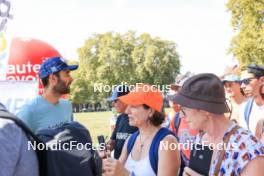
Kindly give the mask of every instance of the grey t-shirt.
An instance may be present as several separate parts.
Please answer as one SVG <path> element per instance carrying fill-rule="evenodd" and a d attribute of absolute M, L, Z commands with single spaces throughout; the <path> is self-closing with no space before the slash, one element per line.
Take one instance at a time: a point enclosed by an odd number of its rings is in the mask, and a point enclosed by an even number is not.
<path fill-rule="evenodd" d="M 28 151 L 28 140 L 23 131 L 13 122 L 9 120 L 3 119 L 0 118 L 0 168 L 1 166 L 0 172 L 0 176 L 37 176 L 39 175 L 38 170 L 38 162 L 36 154 L 32 149 Z"/>

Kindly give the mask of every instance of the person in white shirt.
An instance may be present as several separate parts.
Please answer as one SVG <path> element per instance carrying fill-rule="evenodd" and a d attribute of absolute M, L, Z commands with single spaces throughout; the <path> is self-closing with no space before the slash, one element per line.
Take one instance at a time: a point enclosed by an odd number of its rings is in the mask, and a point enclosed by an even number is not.
<path fill-rule="evenodd" d="M 241 87 L 246 97 L 249 97 L 248 101 L 246 102 L 245 106 L 240 114 L 240 125 L 248 129 L 255 134 L 257 122 L 262 118 L 263 118 L 264 110 L 264 99 L 262 98 L 261 91 L 261 87 L 263 86 L 264 82 L 264 67 L 262 66 L 257 65 L 253 64 L 250 64 L 247 68 L 246 70 L 242 71 L 241 78 Z"/>

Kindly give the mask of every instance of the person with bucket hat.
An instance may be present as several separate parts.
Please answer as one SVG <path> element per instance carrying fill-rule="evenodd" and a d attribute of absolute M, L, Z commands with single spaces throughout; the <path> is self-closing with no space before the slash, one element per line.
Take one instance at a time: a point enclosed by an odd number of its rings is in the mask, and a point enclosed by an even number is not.
<path fill-rule="evenodd" d="M 120 99 L 123 96 L 128 94 L 129 92 L 129 87 L 125 85 L 118 85 L 114 90 L 111 97 L 107 100 L 111 101 L 113 106 L 120 115 L 117 118 L 116 124 L 113 132 L 112 133 L 110 140 L 107 145 L 108 150 L 112 151 L 113 149 L 114 151 L 114 158 L 118 159 L 120 157 L 125 140 L 133 133 L 138 130 L 137 128 L 129 125 L 128 115 L 125 112 L 127 105 L 123 103 Z"/>
<path fill-rule="evenodd" d="M 234 74 L 229 74 L 231 75 L 226 75 L 222 80 L 222 82 L 224 86 L 226 92 L 227 98 L 231 112 L 230 116 L 229 114 L 231 120 L 233 120 L 238 123 L 240 122 L 239 117 L 239 112 L 246 100 L 246 98 L 243 94 L 243 92 L 240 86 L 240 77 Z"/>
<path fill-rule="evenodd" d="M 241 124 L 241 126 L 248 129 L 254 133 L 255 133 L 256 129 L 257 122 L 262 118 L 264 118 L 264 103 L 263 94 L 260 92 L 263 90 L 261 90 L 264 84 L 264 67 L 259 65 L 254 64 L 250 64 L 242 71 L 241 76 L 241 87 L 243 90 L 245 94 L 248 99 L 243 109 L 240 114 Z"/>
<path fill-rule="evenodd" d="M 163 98 L 158 89 L 151 85 L 147 84 L 137 84 L 134 91 L 131 92 L 127 95 L 121 97 L 120 100 L 121 101 L 128 105 L 126 112 L 127 111 L 129 118 L 129 125 L 136 126 L 140 129 L 131 135 L 126 142 L 124 146 L 119 160 L 108 158 L 103 161 L 103 170 L 105 175 L 119 176 L 124 175 L 151 176 L 160 175 L 173 176 L 177 174 L 179 169 L 180 163 L 179 153 L 177 147 L 173 149 L 170 147 L 163 149 L 161 143 L 169 145 L 174 144 L 177 146 L 177 140 L 167 128 L 162 128 L 161 125 L 166 115 L 162 114 Z"/>
<path fill-rule="evenodd" d="M 223 176 L 232 175 L 236 176 L 241 175 L 251 175 L 258 176 L 263 175 L 264 169 L 263 167 L 264 163 L 264 153 L 263 146 L 252 133 L 236 125 L 236 124 L 225 117 L 224 113 L 230 111 L 226 103 L 225 92 L 222 82 L 216 75 L 208 73 L 202 73 L 204 74 L 199 74 L 192 77 L 186 81 L 179 92 L 176 96 L 176 100 L 181 106 L 181 110 L 184 114 L 190 128 L 204 131 L 196 137 L 195 142 L 196 143 L 213 146 L 213 152 L 209 171 L 208 175 Z M 185 167 L 183 176 L 197 176 L 202 174 L 188 167 Z M 221 144 L 221 148 L 217 147 Z M 223 145 L 228 147 L 223 147 Z"/>
<path fill-rule="evenodd" d="M 41 65 L 39 73 L 39 76 L 44 87 L 44 93 L 38 96 L 30 102 L 22 107 L 17 116 L 24 121 L 27 126 L 34 132 L 40 129 L 54 127 L 63 123 L 71 121 L 73 118 L 72 107 L 71 103 L 67 100 L 61 98 L 62 95 L 70 93 L 70 86 L 73 80 L 70 74 L 70 72 L 77 69 L 79 65 L 68 65 L 62 57 L 51 57 L 44 61 Z"/>

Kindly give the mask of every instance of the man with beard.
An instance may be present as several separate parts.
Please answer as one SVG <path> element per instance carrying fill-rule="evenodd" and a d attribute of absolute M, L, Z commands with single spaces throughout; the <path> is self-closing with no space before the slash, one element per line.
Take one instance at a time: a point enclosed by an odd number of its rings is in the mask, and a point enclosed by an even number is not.
<path fill-rule="evenodd" d="M 50 128 L 58 126 L 73 119 L 72 112 L 72 106 L 70 102 L 64 99 L 59 98 L 64 94 L 68 94 L 70 91 L 70 84 L 72 83 L 73 79 L 70 74 L 71 71 L 77 69 L 79 65 L 69 65 L 60 57 L 52 57 L 43 62 L 40 68 L 39 76 L 44 87 L 44 93 L 38 96 L 26 105 L 18 112 L 17 116 L 23 120 L 33 132 L 45 128 Z"/>

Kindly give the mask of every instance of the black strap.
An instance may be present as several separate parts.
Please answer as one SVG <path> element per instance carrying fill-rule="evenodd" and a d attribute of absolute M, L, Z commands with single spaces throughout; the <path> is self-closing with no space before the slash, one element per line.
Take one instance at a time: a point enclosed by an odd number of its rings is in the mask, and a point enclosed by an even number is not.
<path fill-rule="evenodd" d="M 174 127 L 175 131 L 175 135 L 178 139 L 178 132 L 181 121 L 180 114 L 178 111 L 175 115 L 174 120 Z"/>
<path fill-rule="evenodd" d="M 32 139 L 38 142 L 41 142 L 37 136 L 26 126 L 22 120 L 18 118 L 14 115 L 8 112 L 4 111 L 0 111 L 0 118 L 10 120 L 12 121 L 23 130 L 27 137 L 30 137 L 29 140 L 33 140 Z"/>

